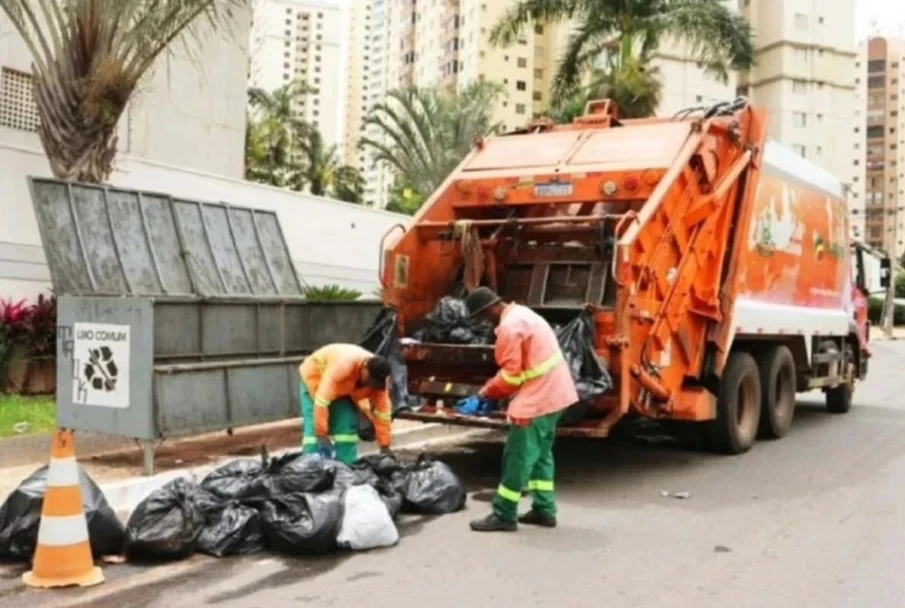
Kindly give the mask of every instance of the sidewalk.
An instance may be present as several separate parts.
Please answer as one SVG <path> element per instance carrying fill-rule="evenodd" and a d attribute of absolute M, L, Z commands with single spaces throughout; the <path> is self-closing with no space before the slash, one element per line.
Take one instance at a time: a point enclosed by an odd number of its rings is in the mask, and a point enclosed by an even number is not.
<path fill-rule="evenodd" d="M 295 419 L 277 423 L 237 429 L 231 437 L 223 432 L 164 442 L 158 448 L 155 462 L 157 474 L 149 478 L 142 474 L 142 452 L 131 440 L 101 435 L 77 433 L 75 442 L 78 460 L 95 482 L 103 489 L 108 501 L 116 511 L 129 510 L 149 493 L 176 477 L 187 477 L 198 480 L 221 463 L 241 457 L 259 457 L 262 445 L 272 454 L 300 448 L 301 420 Z M 29 475 L 49 461 L 50 436 L 37 436 L 0 442 L 0 503 Z M 393 426 L 395 448 L 401 448 L 432 441 L 456 439 L 467 434 L 468 429 L 398 419 Z M 360 454 L 377 450 L 374 443 L 361 443 Z"/>

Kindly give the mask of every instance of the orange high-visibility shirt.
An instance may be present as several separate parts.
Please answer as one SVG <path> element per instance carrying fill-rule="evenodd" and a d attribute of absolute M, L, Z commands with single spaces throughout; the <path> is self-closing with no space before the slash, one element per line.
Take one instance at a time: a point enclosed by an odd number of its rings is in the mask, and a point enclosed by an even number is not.
<path fill-rule="evenodd" d="M 501 369 L 481 390 L 481 395 L 490 399 L 497 400 L 516 393 L 507 410 L 508 418 L 515 420 L 527 420 L 560 411 L 578 402 L 577 391 L 567 363 L 561 350 L 554 331 L 547 321 L 528 307 L 512 303 L 506 306 L 496 331 L 495 360 Z"/>
<path fill-rule="evenodd" d="M 299 368 L 300 379 L 314 400 L 315 410 L 315 432 L 318 437 L 326 437 L 329 433 L 329 407 L 332 402 L 345 397 L 351 398 L 374 425 L 377 442 L 382 447 L 389 447 L 391 442 L 391 403 L 387 389 L 374 389 L 361 383 L 361 373 L 368 359 L 375 355 L 360 346 L 348 344 L 330 344 L 319 349 L 307 357 Z"/>

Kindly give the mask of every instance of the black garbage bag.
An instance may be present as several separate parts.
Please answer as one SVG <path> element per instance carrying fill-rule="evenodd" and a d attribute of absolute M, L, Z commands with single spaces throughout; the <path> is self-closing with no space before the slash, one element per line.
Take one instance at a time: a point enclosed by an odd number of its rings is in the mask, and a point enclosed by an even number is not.
<path fill-rule="evenodd" d="M 0 508 L 0 557 L 17 560 L 31 560 L 36 547 L 43 501 L 47 486 L 47 474 L 49 466 L 45 465 L 21 482 L 17 489 L 12 492 Z M 124 528 L 100 489 L 81 466 L 77 464 L 81 491 L 83 507 L 86 517 L 92 551 L 95 557 L 120 554 L 123 550 Z"/>
<path fill-rule="evenodd" d="M 324 460 L 324 467 L 333 474 L 333 489 L 338 490 L 343 490 L 354 485 L 358 485 L 372 482 L 376 478 L 370 470 L 366 468 L 356 467 L 354 468 L 342 462 L 335 460 Z"/>
<path fill-rule="evenodd" d="M 390 454 L 372 454 L 358 459 L 352 468 L 371 471 L 378 477 L 389 480 L 394 474 L 404 469 L 404 465 L 398 461 L 396 457 Z"/>
<path fill-rule="evenodd" d="M 280 497 L 287 494 L 311 492 L 319 492 L 333 488 L 335 472 L 320 455 L 312 454 L 304 454 L 300 452 L 293 452 L 279 457 L 270 459 L 266 467 L 265 472 L 269 498 Z"/>
<path fill-rule="evenodd" d="M 464 300 L 448 296 L 441 299 L 424 319 L 423 327 L 413 336 L 418 340 L 428 343 L 481 345 L 493 344 L 494 340 L 492 323 L 470 318 Z"/>
<path fill-rule="evenodd" d="M 220 508 L 204 509 L 206 522 L 197 541 L 199 551 L 215 557 L 221 557 L 237 555 L 248 555 L 262 551 L 265 547 L 261 516 L 257 509 L 243 504 L 238 501 L 232 500 Z"/>
<path fill-rule="evenodd" d="M 396 520 L 402 510 L 404 499 L 402 493 L 397 490 L 390 481 L 382 479 L 377 479 L 374 483 L 370 484 L 376 489 L 382 501 L 386 507 L 392 519 Z"/>
<path fill-rule="evenodd" d="M 576 385 L 579 401 L 564 412 L 561 423 L 566 424 L 576 424 L 584 418 L 594 401 L 612 388 L 613 381 L 605 366 L 598 357 L 595 350 L 595 332 L 592 318 L 589 313 L 584 312 L 557 331 L 557 338 Z"/>
<path fill-rule="evenodd" d="M 228 463 L 214 470 L 203 479 L 199 487 L 219 498 L 223 502 L 234 500 L 245 502 L 266 500 L 269 496 L 263 476 L 264 469 L 260 461 L 249 459 L 240 459 Z"/>
<path fill-rule="evenodd" d="M 278 551 L 298 555 L 324 554 L 335 549 L 343 514 L 342 491 L 337 489 L 317 494 L 309 493 L 290 495 L 275 498 L 265 504 L 262 513 L 262 522 L 263 530 L 268 546 Z"/>
<path fill-rule="evenodd" d="M 126 554 L 131 559 L 176 559 L 188 557 L 196 551 L 198 539 L 205 525 L 205 514 L 216 502 L 216 498 L 197 487 L 191 482 L 183 478 L 177 478 L 152 493 L 139 504 L 133 512 L 126 526 Z"/>
<path fill-rule="evenodd" d="M 394 475 L 393 485 L 402 492 L 404 500 L 402 511 L 407 512 L 425 514 L 446 514 L 460 510 L 465 506 L 466 496 L 464 484 L 446 463 L 431 460 L 422 455 L 415 464 L 408 466 L 401 472 Z"/>

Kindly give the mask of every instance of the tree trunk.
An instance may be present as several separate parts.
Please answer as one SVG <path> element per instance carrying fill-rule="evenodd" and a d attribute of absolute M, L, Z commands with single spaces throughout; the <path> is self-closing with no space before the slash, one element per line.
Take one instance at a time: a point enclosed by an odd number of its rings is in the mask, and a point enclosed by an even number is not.
<path fill-rule="evenodd" d="M 117 149 L 116 126 L 125 108 L 125 102 L 108 98 L 90 104 L 84 93 L 83 83 L 36 77 L 33 90 L 39 117 L 38 133 L 54 176 L 60 179 L 92 183 L 106 182 L 112 172 Z"/>

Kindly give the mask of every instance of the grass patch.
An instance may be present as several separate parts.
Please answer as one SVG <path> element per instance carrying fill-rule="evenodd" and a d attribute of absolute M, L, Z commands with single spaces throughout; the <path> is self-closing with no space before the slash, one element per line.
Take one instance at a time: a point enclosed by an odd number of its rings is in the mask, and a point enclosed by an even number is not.
<path fill-rule="evenodd" d="M 55 400 L 53 396 L 30 397 L 0 394 L 0 437 L 31 435 L 51 432 L 56 429 L 56 415 Z M 28 423 L 25 432 L 16 432 L 16 426 L 20 423 Z"/>

